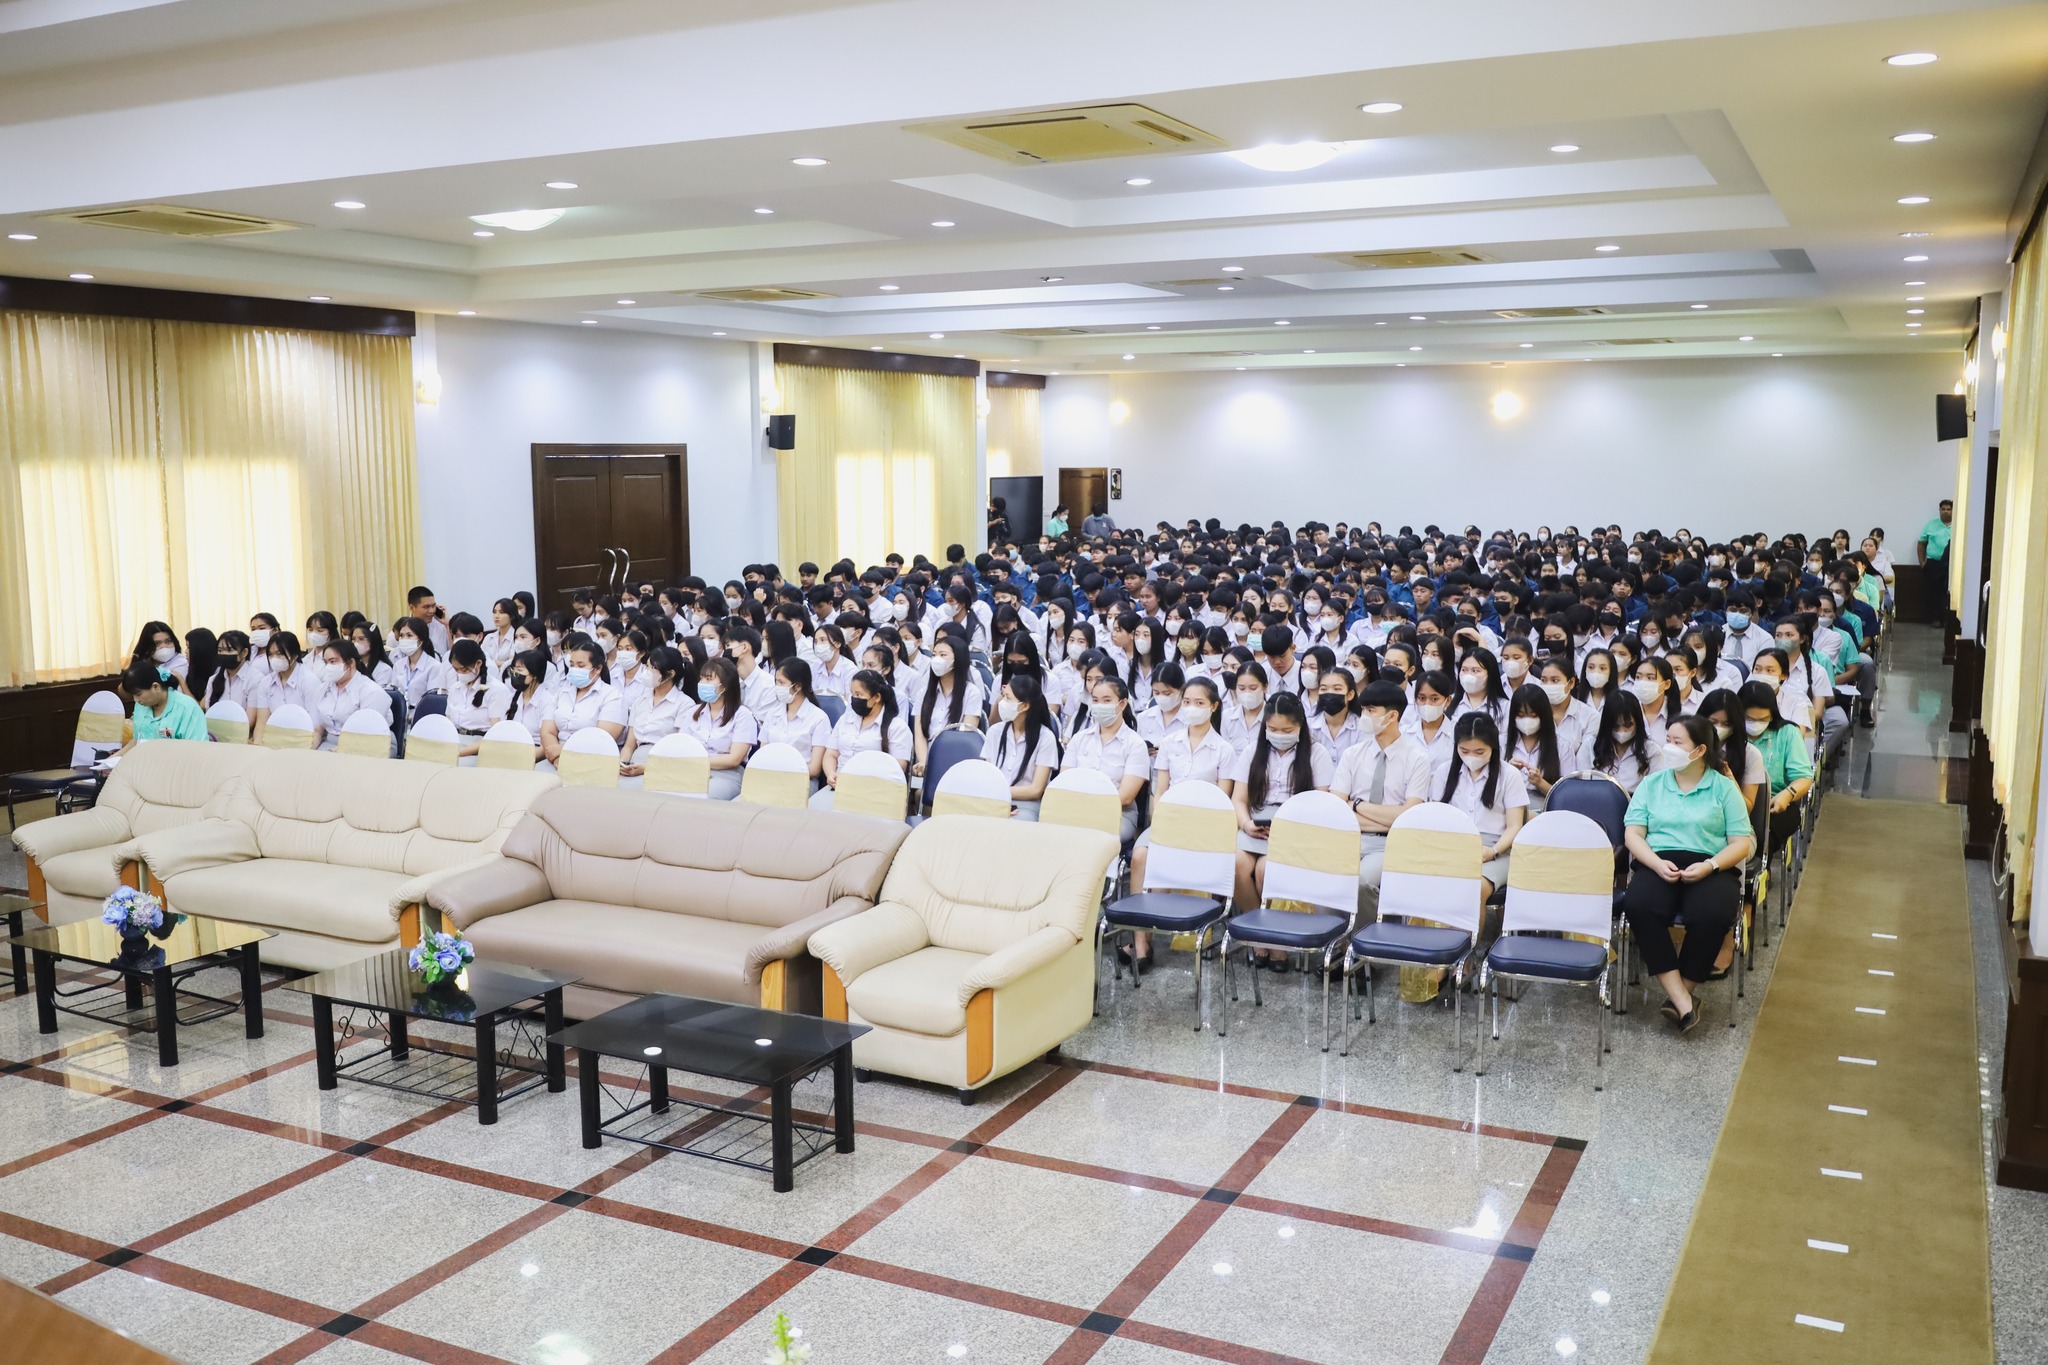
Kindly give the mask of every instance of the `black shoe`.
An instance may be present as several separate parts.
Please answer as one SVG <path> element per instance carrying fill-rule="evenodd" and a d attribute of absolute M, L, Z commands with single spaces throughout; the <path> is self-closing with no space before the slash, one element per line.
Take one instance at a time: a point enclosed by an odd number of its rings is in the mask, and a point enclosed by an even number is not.
<path fill-rule="evenodd" d="M 1692 1009 L 1678 1020 L 1678 1026 L 1681 1033 L 1689 1033 L 1697 1027 L 1703 1018 L 1703 1004 L 1696 996 L 1694 1000 Z"/>
<path fill-rule="evenodd" d="M 1136 967 L 1130 949 L 1125 946 L 1118 946 L 1115 951 L 1115 958 L 1119 968 L 1131 970 L 1135 977 Z"/>
<path fill-rule="evenodd" d="M 1682 1017 L 1674 1004 L 1668 1001 L 1659 1007 L 1659 1013 L 1665 1018 L 1675 1024 L 1680 1023 Z"/>
<path fill-rule="evenodd" d="M 1728 979 L 1732 975 L 1733 967 L 1732 961 L 1729 966 L 1713 969 L 1705 980 L 1709 982 L 1716 982 Z"/>

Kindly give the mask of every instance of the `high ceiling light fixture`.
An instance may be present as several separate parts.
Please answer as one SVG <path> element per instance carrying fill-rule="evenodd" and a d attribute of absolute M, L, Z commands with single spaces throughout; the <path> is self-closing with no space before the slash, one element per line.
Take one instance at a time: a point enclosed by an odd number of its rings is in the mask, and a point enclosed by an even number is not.
<path fill-rule="evenodd" d="M 552 190 L 564 191 L 578 189 L 577 182 L 559 180 L 547 182 L 545 187 Z"/>
<path fill-rule="evenodd" d="M 1578 144 L 1562 143 L 1551 146 L 1549 150 L 1556 154 L 1569 154 L 1582 150 Z"/>
<path fill-rule="evenodd" d="M 8 240 L 28 242 L 38 240 L 37 235 L 35 234 L 23 232 L 8 233 Z"/>
<path fill-rule="evenodd" d="M 1063 282 L 1066 277 L 1058 275 L 1047 275 L 1041 277 L 1042 282 L 1051 283 Z"/>
<path fill-rule="evenodd" d="M 1216 289 L 1220 292 L 1230 292 L 1234 291 L 1235 286 L 1231 285 L 1219 285 Z"/>
<path fill-rule="evenodd" d="M 1274 325 L 1279 326 L 1284 326 L 1291 325 L 1291 320 L 1275 320 Z"/>
<path fill-rule="evenodd" d="M 1154 182 L 1149 178 L 1143 177 L 1134 177 L 1128 179 L 1124 182 L 1127 186 L 1136 187 L 1140 187 L 1147 186 Z"/>
<path fill-rule="evenodd" d="M 74 272 L 69 274 L 69 278 L 76 281 L 90 281 L 95 278 L 92 274 L 83 272 Z"/>
<path fill-rule="evenodd" d="M 894 292 L 900 289 L 900 286 L 895 284 L 883 284 L 878 286 L 879 290 L 883 292 Z"/>
<path fill-rule="evenodd" d="M 930 225 L 935 228 L 950 228 L 956 225 L 954 221 L 950 220 L 935 220 Z"/>
<path fill-rule="evenodd" d="M 1401 111 L 1403 107 L 1401 103 L 1390 101 L 1376 101 L 1360 105 L 1361 112 L 1372 114 L 1388 114 Z"/>
<path fill-rule="evenodd" d="M 1927 311 L 1923 308 L 1910 308 L 1906 311 L 1909 316 L 1922 315 Z"/>
<path fill-rule="evenodd" d="M 491 238 L 496 235 L 493 231 L 485 229 L 474 230 L 472 236 L 479 238 Z"/>
<path fill-rule="evenodd" d="M 545 209 L 524 209 L 477 215 L 471 215 L 471 220 L 483 226 L 523 232 L 540 230 L 554 223 L 564 216 L 567 210 L 560 208 Z"/>
<path fill-rule="evenodd" d="M 1278 173 L 1308 170 L 1322 165 L 1340 154 L 1342 148 L 1327 142 L 1305 141 L 1288 144 L 1269 144 L 1228 152 L 1229 156 L 1254 169 Z"/>
<path fill-rule="evenodd" d="M 366 207 L 364 202 L 355 200 L 346 199 L 334 201 L 333 207 L 346 210 L 360 210 Z"/>
<path fill-rule="evenodd" d="M 1738 336 L 1738 340 L 1742 342 L 1751 342 L 1755 340 L 1755 337 L 1751 335 Z"/>
<path fill-rule="evenodd" d="M 619 306 L 635 306 L 636 300 L 628 298 L 622 298 L 615 301 Z"/>
<path fill-rule="evenodd" d="M 1689 306 L 1694 310 L 1703 310 L 1707 309 L 1711 306 L 1706 303 L 1694 303 Z"/>
<path fill-rule="evenodd" d="M 1909 239 L 1924 238 L 1930 235 L 1927 231 L 1908 231 L 1899 233 L 1900 238 Z"/>
<path fill-rule="evenodd" d="M 1922 205 L 1930 202 L 1929 196 L 1923 195 L 1910 195 L 1901 197 L 1896 202 L 1902 205 Z"/>
<path fill-rule="evenodd" d="M 1617 244 L 1599 244 L 1594 249 L 1596 252 L 1605 253 L 1617 252 L 1622 248 Z"/>
<path fill-rule="evenodd" d="M 1894 135 L 1892 139 L 1895 143 L 1921 143 L 1934 140 L 1936 135 L 1930 132 L 1920 131 L 1913 131 Z"/>
<path fill-rule="evenodd" d="M 1241 273 L 1246 269 L 1241 265 L 1233 264 L 1220 267 L 1221 273 Z"/>
<path fill-rule="evenodd" d="M 1913 254 L 1901 258 L 1907 263 L 1920 263 L 1928 261 L 1930 259 L 1927 255 L 1921 254 Z"/>
<path fill-rule="evenodd" d="M 1886 64 L 1897 67 L 1919 66 L 1932 63 L 1938 60 L 1936 53 L 1922 51 L 1895 54 L 1885 59 Z"/>
<path fill-rule="evenodd" d="M 929 339 L 937 340 L 944 339 L 946 334 L 942 332 L 933 332 L 928 334 Z"/>
<path fill-rule="evenodd" d="M 792 158 L 792 164 L 803 167 L 817 167 L 829 164 L 828 159 L 810 156 Z"/>
<path fill-rule="evenodd" d="M 331 296 L 321 295 L 308 296 L 310 301 L 321 302 L 331 301 Z"/>

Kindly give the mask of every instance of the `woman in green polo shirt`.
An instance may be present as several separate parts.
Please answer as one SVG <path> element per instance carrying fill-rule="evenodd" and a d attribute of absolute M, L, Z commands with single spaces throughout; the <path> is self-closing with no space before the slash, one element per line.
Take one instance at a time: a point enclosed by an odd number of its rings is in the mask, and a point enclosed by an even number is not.
<path fill-rule="evenodd" d="M 1783 718 L 1776 705 L 1776 697 L 1768 687 L 1757 683 L 1745 684 L 1738 695 L 1747 735 L 1764 759 L 1770 788 L 1769 851 L 1775 853 L 1800 825 L 1798 804 L 1811 786 L 1814 770 L 1803 733 Z"/>
<path fill-rule="evenodd" d="M 124 754 L 138 743 L 164 738 L 205 741 L 209 738 L 203 711 L 191 696 L 177 687 L 154 662 L 132 663 L 122 676 L 123 686 L 135 703 L 131 723 L 132 736 L 119 752 Z"/>
<path fill-rule="evenodd" d="M 1623 907 L 1645 968 L 1656 977 L 1670 999 L 1663 1012 L 1684 1032 L 1696 1027 L 1702 1014 L 1695 987 L 1713 975 L 1715 957 L 1739 911 L 1739 890 L 1735 871 L 1750 855 L 1753 845 L 1749 816 L 1735 781 L 1723 772 L 1718 738 L 1710 722 L 1695 714 L 1672 721 L 1666 731 L 1663 768 L 1646 776 L 1630 801 L 1625 818 L 1626 844 L 1638 867 L 1628 885 Z M 1675 950 L 1669 931 L 1681 916 L 1687 929 L 1683 947 Z"/>

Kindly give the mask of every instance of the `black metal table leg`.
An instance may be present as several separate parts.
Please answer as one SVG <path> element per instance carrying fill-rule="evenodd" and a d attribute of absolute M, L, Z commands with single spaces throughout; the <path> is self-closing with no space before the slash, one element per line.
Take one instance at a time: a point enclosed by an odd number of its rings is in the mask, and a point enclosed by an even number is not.
<path fill-rule="evenodd" d="M 390 1054 L 393 1060 L 406 1060 L 409 1054 L 408 1016 L 402 1011 L 387 1012 L 387 1032 Z"/>
<path fill-rule="evenodd" d="M 179 1064 L 179 1056 L 177 1034 L 176 994 L 175 982 L 170 967 L 161 967 L 153 971 L 154 1024 L 157 1038 L 160 1066 L 168 1068 Z"/>
<path fill-rule="evenodd" d="M 547 1090 L 552 1093 L 562 1093 L 566 1087 L 566 1049 L 560 1044 L 548 1042 L 545 1046 Z M 544 1022 L 547 1035 L 552 1036 L 564 1028 L 562 992 L 559 987 L 543 994 Z"/>
<path fill-rule="evenodd" d="M 335 1090 L 338 1086 L 336 1067 L 336 1052 L 333 1028 L 332 1002 L 329 998 L 315 995 L 311 997 L 313 1010 L 318 1088 L 324 1091 Z"/>
<path fill-rule="evenodd" d="M 264 1021 L 258 945 L 251 942 L 240 949 L 241 988 L 243 1011 L 245 1015 L 245 1036 L 253 1040 L 264 1037 Z"/>
<path fill-rule="evenodd" d="M 841 1153 L 852 1153 L 855 1149 L 855 1124 L 853 1110 L 855 1090 L 851 1049 L 850 1044 L 839 1049 L 835 1055 L 833 1064 L 835 1092 L 834 1113 L 835 1118 L 836 1150 Z"/>
<path fill-rule="evenodd" d="M 773 1187 L 778 1194 L 793 1191 L 793 1140 L 792 1083 L 786 1078 L 773 1083 L 771 1099 L 771 1120 Z"/>
<path fill-rule="evenodd" d="M 483 1126 L 497 1123 L 499 1090 L 495 1037 L 497 1015 L 488 1014 L 475 1021 L 474 1032 L 476 1056 L 478 1122 Z"/>
<path fill-rule="evenodd" d="M 579 1089 L 582 1129 L 582 1146 L 588 1150 L 601 1146 L 600 1115 L 601 1080 L 599 1070 L 600 1060 L 597 1054 L 588 1049 L 577 1049 L 579 1075 Z"/>
<path fill-rule="evenodd" d="M 6 916 L 10 933 L 10 951 L 13 992 L 17 997 L 29 990 L 29 981 L 25 950 L 19 941 L 24 931 L 23 911 L 12 911 Z"/>
<path fill-rule="evenodd" d="M 55 1005 L 55 959 L 48 952 L 36 951 L 33 955 L 34 978 L 38 1027 L 40 1033 L 49 1034 L 57 1032 L 57 1023 Z"/>
<path fill-rule="evenodd" d="M 657 1113 L 665 1113 L 669 1111 L 671 1104 L 668 1086 L 668 1069 L 663 1066 L 650 1064 L 648 1068 L 649 1082 L 650 1112 Z"/>
<path fill-rule="evenodd" d="M 121 971 L 121 975 L 125 993 L 125 1006 L 128 1011 L 135 1012 L 143 1008 L 145 1001 L 145 982 L 139 974 L 131 971 Z"/>

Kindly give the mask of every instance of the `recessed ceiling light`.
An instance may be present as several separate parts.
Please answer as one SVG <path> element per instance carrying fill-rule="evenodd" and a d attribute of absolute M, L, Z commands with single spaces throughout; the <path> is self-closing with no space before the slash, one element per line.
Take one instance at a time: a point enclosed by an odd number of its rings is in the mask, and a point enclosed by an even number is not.
<path fill-rule="evenodd" d="M 627 298 L 615 300 L 619 306 L 635 306 L 636 300 Z"/>
<path fill-rule="evenodd" d="M 1327 142 L 1305 141 L 1291 144 L 1270 144 L 1228 152 L 1229 156 L 1252 168 L 1276 173 L 1306 170 L 1317 167 L 1336 157 L 1342 149 Z"/>
<path fill-rule="evenodd" d="M 1129 361 L 1135 360 L 1135 355 L 1131 353 L 1126 353 L 1122 356 L 1122 360 Z"/>
<path fill-rule="evenodd" d="M 928 334 L 928 339 L 932 339 L 936 340 L 945 338 L 945 333 L 941 332 L 933 332 Z"/>
<path fill-rule="evenodd" d="M 1396 362 L 1395 368 L 1406 368 L 1406 362 Z"/>
<path fill-rule="evenodd" d="M 1909 316 L 1924 315 L 1926 310 L 1922 308 L 1910 308 L 1906 311 Z"/>
<path fill-rule="evenodd" d="M 1910 195 L 1898 198 L 1896 202 L 1902 205 L 1920 205 L 1930 202 L 1930 197 L 1923 195 Z"/>
<path fill-rule="evenodd" d="M 964 353 L 954 353 L 953 358 L 966 358 Z"/>
<path fill-rule="evenodd" d="M 1412 352 L 1420 352 L 1423 348 L 1417 344 L 1416 346 L 1411 346 L 1407 349 Z"/>
<path fill-rule="evenodd" d="M 817 167 L 829 164 L 828 159 L 812 156 L 792 158 L 792 164 L 804 167 Z"/>
<path fill-rule="evenodd" d="M 1240 273 L 1244 271 L 1245 267 L 1233 264 L 1224 266 L 1220 268 L 1223 273 Z"/>
<path fill-rule="evenodd" d="M 1234 291 L 1235 285 L 1221 285 L 1217 286 L 1218 292 L 1230 292 Z"/>
<path fill-rule="evenodd" d="M 1424 321 L 1428 319 L 1425 315 L 1409 315 L 1407 320 L 1416 321 Z"/>
<path fill-rule="evenodd" d="M 1291 325 L 1291 320 L 1275 320 L 1274 325 L 1282 326 Z"/>
<path fill-rule="evenodd" d="M 1156 324 L 1146 326 L 1148 330 L 1161 330 L 1161 326 Z"/>
<path fill-rule="evenodd" d="M 474 230 L 472 236 L 479 238 L 491 238 L 496 235 L 493 231 L 485 229 Z"/>
<path fill-rule="evenodd" d="M 1248 368 L 1243 366 L 1237 366 L 1239 367 L 1234 367 L 1236 370 L 1241 372 Z"/>
<path fill-rule="evenodd" d="M 1742 342 L 1750 342 L 1755 340 L 1754 336 L 1750 335 L 1744 335 L 1737 338 Z"/>
<path fill-rule="evenodd" d="M 880 345 L 872 345 L 870 349 L 877 352 L 884 350 L 884 347 Z"/>
<path fill-rule="evenodd" d="M 1525 349 L 1533 347 L 1534 343 L 1525 342 L 1523 343 L 1519 343 L 1519 347 Z"/>
<path fill-rule="evenodd" d="M 1041 276 L 1042 281 L 1048 283 L 1054 283 L 1063 282 L 1066 277 L 1058 275 Z"/>
<path fill-rule="evenodd" d="M 1305 354 L 1316 354 L 1317 352 L 1313 349 L 1304 349 L 1302 353 Z"/>
<path fill-rule="evenodd" d="M 900 289 L 900 286 L 895 284 L 883 284 L 878 286 L 879 290 L 883 292 L 894 292 Z"/>
<path fill-rule="evenodd" d="M 1401 103 L 1390 101 L 1376 101 L 1360 105 L 1360 111 L 1372 114 L 1387 114 L 1401 111 L 1403 107 Z"/>
<path fill-rule="evenodd" d="M 1896 54 L 1885 58 L 1886 64 L 1899 67 L 1925 65 L 1939 60 L 1936 53 L 1920 51 Z"/>
<path fill-rule="evenodd" d="M 577 182 L 561 180 L 546 182 L 545 188 L 555 190 L 573 190 L 579 187 Z"/>
<path fill-rule="evenodd" d="M 1899 236 L 1903 239 L 1915 239 L 1928 237 L 1930 234 L 1926 231 L 1908 231 L 1899 233 Z"/>
<path fill-rule="evenodd" d="M 1617 244 L 1600 244 L 1593 249 L 1597 252 L 1606 253 L 1617 252 L 1622 248 Z"/>
<path fill-rule="evenodd" d="M 723 331 L 715 331 L 710 334 L 715 337 L 721 337 L 727 335 L 727 333 Z"/>
<path fill-rule="evenodd" d="M 566 209 L 553 208 L 549 209 L 524 209 L 469 216 L 471 220 L 483 226 L 523 232 L 540 230 L 561 219 L 566 213 Z"/>
<path fill-rule="evenodd" d="M 1773 358 L 1782 358 L 1785 353 L 1772 353 Z"/>
<path fill-rule="evenodd" d="M 1916 131 L 1894 135 L 1892 139 L 1895 143 L 1921 143 L 1934 140 L 1935 135 L 1930 132 Z"/>
<path fill-rule="evenodd" d="M 476 314 L 475 310 L 458 310 L 458 316 L 475 316 Z"/>
<path fill-rule="evenodd" d="M 331 296 L 321 295 L 308 296 L 310 301 L 321 302 L 331 301 Z"/>
<path fill-rule="evenodd" d="M 1384 326 L 1388 324 L 1385 320 L 1379 320 L 1374 323 L 1375 326 Z"/>
<path fill-rule="evenodd" d="M 765 207 L 757 207 L 752 211 L 758 215 L 771 215 L 776 211 L 771 208 Z"/>
<path fill-rule="evenodd" d="M 83 272 L 74 272 L 69 275 L 69 279 L 80 281 L 89 281 L 95 278 L 92 274 Z"/>
<path fill-rule="evenodd" d="M 597 321 L 594 319 L 581 319 L 581 325 L 597 325 Z"/>
<path fill-rule="evenodd" d="M 1905 281 L 1905 287 L 1922 287 L 1927 283 L 1923 280 Z"/>
<path fill-rule="evenodd" d="M 1919 328 L 1923 325 L 1917 321 L 1906 324 L 1908 329 L 1915 329 Z"/>
<path fill-rule="evenodd" d="M 34 241 L 38 239 L 35 234 L 23 232 L 9 233 L 7 239 L 17 241 Z"/>
<path fill-rule="evenodd" d="M 1907 296 L 1906 301 L 1910 303 L 1924 302 L 1925 296 L 1916 295 L 1914 296 Z"/>
<path fill-rule="evenodd" d="M 1127 186 L 1136 187 L 1140 187 L 1147 186 L 1154 182 L 1149 178 L 1143 177 L 1134 177 L 1128 179 L 1124 182 Z"/>
<path fill-rule="evenodd" d="M 1906 263 L 1918 263 L 1925 262 L 1930 259 L 1927 255 L 1921 254 L 1915 254 L 1913 255 L 1908 255 L 1902 258 Z"/>
<path fill-rule="evenodd" d="M 956 225 L 954 221 L 950 220 L 935 220 L 929 224 L 935 228 L 950 228 Z"/>
<path fill-rule="evenodd" d="M 1579 144 L 1562 143 L 1551 146 L 1549 150 L 1557 154 L 1567 154 L 1577 152 L 1580 148 Z"/>
<path fill-rule="evenodd" d="M 345 199 L 333 202 L 333 207 L 346 210 L 360 210 L 366 207 L 365 202 Z"/>

